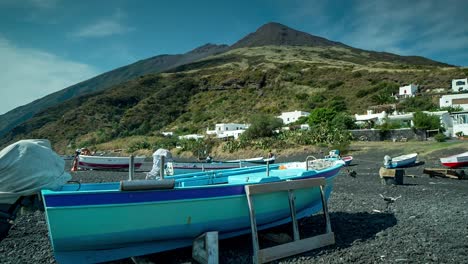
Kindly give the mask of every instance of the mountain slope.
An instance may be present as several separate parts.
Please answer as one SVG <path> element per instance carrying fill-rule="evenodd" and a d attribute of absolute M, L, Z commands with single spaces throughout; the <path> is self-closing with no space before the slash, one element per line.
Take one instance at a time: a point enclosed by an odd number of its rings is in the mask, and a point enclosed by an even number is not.
<path fill-rule="evenodd" d="M 51 94 L 20 107 L 14 109 L 0 116 L 0 136 L 4 135 L 17 125 L 27 120 L 36 114 L 50 107 L 61 103 L 69 99 L 73 98 L 94 92 L 104 90 L 114 85 L 122 83 L 142 75 L 153 73 L 161 72 L 177 66 L 195 61 L 213 54 L 223 52 L 229 48 L 225 45 L 219 45 L 207 44 L 184 54 L 174 55 L 161 55 L 139 61 L 134 63 L 102 74 L 64 89 Z"/>
<path fill-rule="evenodd" d="M 251 115 L 258 113 L 277 115 L 284 111 L 302 110 L 310 111 L 317 107 L 329 107 L 351 113 L 363 112 L 368 106 L 382 103 L 403 84 L 418 83 L 423 91 L 428 93 L 437 88 L 448 88 L 451 79 L 468 74 L 465 70 L 420 57 L 404 57 L 394 54 L 361 50 L 331 41 L 320 41 L 313 37 L 299 36 L 289 28 L 285 30 L 297 37 L 278 40 L 275 36 L 263 41 L 255 34 L 248 38 L 255 41 L 240 41 L 237 49 L 234 44 L 228 51 L 218 53 L 171 68 L 163 73 L 140 75 L 129 81 L 115 85 L 105 90 L 72 99 L 40 112 L 22 124 L 18 125 L 0 140 L 0 145 L 26 137 L 49 138 L 56 148 L 65 151 L 68 147 L 91 145 L 136 135 L 150 135 L 167 130 L 173 131 L 177 134 L 202 133 L 208 127 L 220 122 L 248 122 Z M 277 24 L 272 24 L 258 32 L 282 32 L 284 26 Z M 193 51 L 204 54 L 206 49 L 211 50 L 209 45 Z M 280 43 L 303 43 L 304 45 L 284 45 Z M 423 100 L 430 102 L 430 96 Z"/>
<path fill-rule="evenodd" d="M 262 26 L 254 32 L 243 38 L 231 46 L 231 49 L 250 47 L 267 46 L 271 45 L 274 46 L 336 46 L 347 47 L 343 44 L 338 42 L 331 41 L 327 39 L 309 34 L 304 32 L 298 31 L 281 24 L 271 22 L 273 23 L 268 23 Z"/>

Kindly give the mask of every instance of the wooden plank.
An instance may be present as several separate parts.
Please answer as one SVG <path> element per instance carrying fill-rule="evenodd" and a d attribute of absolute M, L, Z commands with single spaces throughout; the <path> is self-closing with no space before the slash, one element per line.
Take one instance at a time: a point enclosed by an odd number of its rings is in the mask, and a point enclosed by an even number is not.
<path fill-rule="evenodd" d="M 251 226 L 251 230 L 253 246 L 253 251 L 254 255 L 253 258 L 255 264 L 258 260 L 259 242 L 257 228 L 256 218 L 255 213 L 253 201 L 251 196 L 249 193 L 249 189 L 247 184 L 244 188 L 245 189 L 248 203 L 249 211 Z"/>
<path fill-rule="evenodd" d="M 262 184 L 254 184 L 245 186 L 246 193 L 249 195 L 274 192 L 284 191 L 307 188 L 317 186 L 326 185 L 326 180 L 322 177 L 319 178 L 315 178 L 299 180 L 295 180 L 278 182 L 274 182 Z"/>
<path fill-rule="evenodd" d="M 259 250 L 258 254 L 259 258 L 259 263 L 264 263 L 272 261 L 278 259 L 302 253 L 318 248 L 334 244 L 335 242 L 334 233 L 328 233 L 287 243 L 272 247 Z"/>
<path fill-rule="evenodd" d="M 292 190 L 288 190 L 288 194 L 290 210 L 291 214 L 291 219 L 293 226 L 293 236 L 295 241 L 298 240 L 300 240 L 300 236 L 299 232 L 298 223 L 296 215 L 295 200 L 295 196 L 293 191 Z"/>
<path fill-rule="evenodd" d="M 133 256 L 135 257 L 131 257 L 131 261 L 132 259 L 133 263 L 138 264 L 153 264 L 155 263 L 146 258 L 141 256 Z"/>
<path fill-rule="evenodd" d="M 218 248 L 218 231 L 210 231 L 212 232 L 207 232 L 201 235 L 194 240 L 192 250 L 192 258 L 198 262 L 202 264 L 218 264 L 219 259 Z"/>

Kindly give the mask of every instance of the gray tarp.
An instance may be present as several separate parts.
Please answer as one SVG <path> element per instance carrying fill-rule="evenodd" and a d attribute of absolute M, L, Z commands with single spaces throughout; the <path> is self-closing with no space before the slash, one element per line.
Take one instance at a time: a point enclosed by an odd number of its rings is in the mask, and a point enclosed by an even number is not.
<path fill-rule="evenodd" d="M 161 164 L 161 156 L 165 156 L 165 162 L 171 162 L 172 160 L 172 155 L 170 151 L 165 149 L 157 149 L 153 154 L 153 166 L 151 171 L 147 174 L 146 179 L 159 179 L 160 177 L 160 170 L 161 166 L 165 166 L 165 164 Z"/>
<path fill-rule="evenodd" d="M 51 149 L 51 145 L 49 141 L 44 139 L 30 139 L 28 140 L 22 140 L 12 144 L 0 151 L 0 203 L 11 204 L 15 202 L 19 197 L 36 194 L 42 189 L 57 189 L 71 179 L 70 173 L 65 172 L 65 160 Z"/>

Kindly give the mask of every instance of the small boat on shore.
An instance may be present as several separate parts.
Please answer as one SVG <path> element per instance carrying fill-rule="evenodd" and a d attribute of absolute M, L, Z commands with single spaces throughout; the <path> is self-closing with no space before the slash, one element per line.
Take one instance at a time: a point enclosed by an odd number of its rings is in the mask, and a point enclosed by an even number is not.
<path fill-rule="evenodd" d="M 349 166 L 353 159 L 353 157 L 351 156 L 347 156 L 341 157 L 340 155 L 340 151 L 338 150 L 332 150 L 328 153 L 330 154 L 324 157 L 327 159 L 334 160 L 338 160 L 340 159 L 344 161 L 346 166 Z"/>
<path fill-rule="evenodd" d="M 128 169 L 129 167 L 130 157 L 120 157 L 100 156 L 82 155 L 78 155 L 78 162 L 77 167 L 83 169 L 103 170 L 116 169 Z M 144 161 L 146 157 L 144 156 L 135 156 L 134 159 L 134 165 L 135 169 L 140 168 Z"/>
<path fill-rule="evenodd" d="M 311 162 L 297 162 L 215 171 L 209 171 L 170 177 L 160 180 L 127 181 L 89 184 L 68 184 L 57 190 L 43 190 L 42 195 L 51 242 L 56 260 L 60 263 L 91 263 L 108 261 L 159 252 L 190 246 L 195 238 L 206 231 L 218 231 L 220 239 L 251 233 L 248 201 L 245 186 L 249 185 L 296 181 L 315 178 L 324 179 L 326 183 L 324 190 L 326 200 L 331 194 L 334 179 L 343 165 L 342 160 L 315 160 Z M 291 221 L 288 199 L 288 192 L 281 191 L 256 195 L 255 200 L 256 223 L 259 230 L 277 226 Z M 322 204 L 320 186 L 309 186 L 294 191 L 297 218 L 303 218 L 321 210 Z"/>
<path fill-rule="evenodd" d="M 275 160 L 274 156 L 270 158 L 265 158 L 261 157 L 245 159 L 233 160 L 222 161 L 200 162 L 171 162 L 169 166 L 173 166 L 172 167 L 174 175 L 198 172 L 202 171 L 221 170 L 237 168 L 249 167 L 256 166 L 264 164 L 274 164 Z"/>
<path fill-rule="evenodd" d="M 468 152 L 463 152 L 465 153 L 458 154 L 443 158 L 440 158 L 441 164 L 446 167 L 453 168 L 468 167 Z"/>
<path fill-rule="evenodd" d="M 351 156 L 345 156 L 343 157 L 340 158 L 345 162 L 346 167 L 347 165 L 348 167 L 351 163 L 353 159 L 353 157 Z"/>
<path fill-rule="evenodd" d="M 409 166 L 415 164 L 417 159 L 418 154 L 416 153 L 413 153 L 409 154 L 403 155 L 388 159 L 389 158 L 383 159 L 385 160 L 384 165 L 387 168 L 392 168 L 390 169 L 396 168 L 400 168 Z"/>

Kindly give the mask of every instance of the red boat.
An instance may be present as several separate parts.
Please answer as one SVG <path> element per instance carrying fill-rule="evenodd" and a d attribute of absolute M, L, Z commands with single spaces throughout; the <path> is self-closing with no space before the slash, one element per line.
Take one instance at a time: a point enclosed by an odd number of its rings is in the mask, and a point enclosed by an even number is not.
<path fill-rule="evenodd" d="M 440 159 L 441 163 L 445 166 L 451 168 L 468 167 L 468 152 L 464 152 L 464 153 L 459 154 L 443 158 Z"/>

